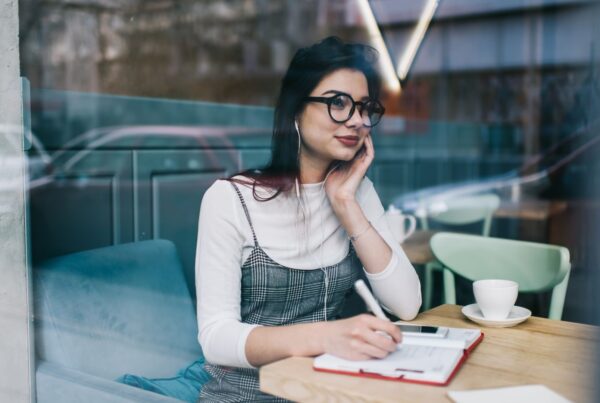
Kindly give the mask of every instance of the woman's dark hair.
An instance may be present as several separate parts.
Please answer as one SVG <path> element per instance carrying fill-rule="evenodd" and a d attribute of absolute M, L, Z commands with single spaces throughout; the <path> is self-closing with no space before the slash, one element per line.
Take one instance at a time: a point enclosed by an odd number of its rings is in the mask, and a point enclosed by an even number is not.
<path fill-rule="evenodd" d="M 367 45 L 347 43 L 336 37 L 329 37 L 311 46 L 299 49 L 295 54 L 282 81 L 274 115 L 274 122 L 270 161 L 264 168 L 245 171 L 239 174 L 250 180 L 232 179 L 234 175 L 228 179 L 239 183 L 252 185 L 254 198 L 260 201 L 270 200 L 293 187 L 296 179 L 300 182 L 298 151 L 298 135 L 295 128 L 295 120 L 306 104 L 304 100 L 322 80 L 327 75 L 337 70 L 347 68 L 361 71 L 366 77 L 370 99 L 379 99 L 380 79 L 375 67 L 378 55 L 375 49 Z M 257 195 L 256 186 L 272 190 L 268 196 Z"/>

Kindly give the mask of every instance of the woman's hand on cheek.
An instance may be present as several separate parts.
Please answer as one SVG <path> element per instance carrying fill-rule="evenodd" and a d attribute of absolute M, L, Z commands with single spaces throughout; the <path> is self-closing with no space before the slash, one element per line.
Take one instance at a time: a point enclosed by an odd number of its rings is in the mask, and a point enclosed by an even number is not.
<path fill-rule="evenodd" d="M 374 149 L 371 136 L 370 134 L 365 137 L 364 144 L 364 152 L 349 162 L 349 166 L 342 168 L 338 168 L 331 172 L 327 178 L 325 184 L 325 190 L 330 201 L 335 208 L 336 204 L 343 203 L 350 201 L 354 201 L 357 189 L 366 173 L 374 158 Z"/>
<path fill-rule="evenodd" d="M 336 321 L 326 322 L 326 329 L 323 335 L 323 351 L 330 354 L 346 359 L 353 360 L 364 360 L 374 358 L 383 358 L 392 352 L 396 351 L 398 343 L 402 342 L 402 335 L 400 331 L 392 322 L 380 319 L 368 314 L 363 314 L 350 318 Z"/>

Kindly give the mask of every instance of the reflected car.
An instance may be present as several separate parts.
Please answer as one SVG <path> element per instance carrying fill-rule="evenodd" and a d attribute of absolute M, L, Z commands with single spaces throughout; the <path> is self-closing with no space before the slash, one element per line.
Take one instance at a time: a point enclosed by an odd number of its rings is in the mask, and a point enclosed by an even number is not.
<path fill-rule="evenodd" d="M 527 159 L 521 167 L 503 174 L 487 178 L 457 183 L 452 183 L 426 188 L 396 197 L 391 204 L 394 208 L 423 217 L 433 214 L 437 214 L 444 210 L 446 201 L 480 194 L 491 193 L 497 194 L 503 200 L 517 203 L 524 200 L 537 199 L 547 200 L 560 199 L 585 199 L 598 198 L 600 191 L 599 174 L 592 169 L 600 170 L 597 160 L 600 155 L 600 135 L 597 130 L 600 123 L 596 123 L 574 133 L 564 139 L 544 152 Z"/>

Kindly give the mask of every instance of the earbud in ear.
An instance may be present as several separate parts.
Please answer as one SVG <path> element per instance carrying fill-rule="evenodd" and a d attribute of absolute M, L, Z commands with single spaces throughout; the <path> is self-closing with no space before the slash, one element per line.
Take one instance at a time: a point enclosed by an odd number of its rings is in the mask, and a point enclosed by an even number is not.
<path fill-rule="evenodd" d="M 301 137 L 297 120 L 295 118 L 294 123 L 296 129 L 298 140 L 298 159 L 300 155 L 301 143 Z"/>

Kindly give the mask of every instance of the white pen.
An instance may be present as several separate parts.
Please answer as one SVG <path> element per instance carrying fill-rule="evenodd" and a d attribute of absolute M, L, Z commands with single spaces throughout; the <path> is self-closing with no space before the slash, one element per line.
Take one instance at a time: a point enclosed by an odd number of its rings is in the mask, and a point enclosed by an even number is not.
<path fill-rule="evenodd" d="M 371 312 L 377 317 L 385 320 L 389 320 L 385 315 L 380 306 L 362 279 L 358 279 L 354 284 L 355 289 L 359 295 L 364 301 Z"/>
<path fill-rule="evenodd" d="M 371 312 L 377 317 L 384 320 L 389 321 L 389 318 L 386 317 L 383 311 L 378 303 L 362 279 L 358 279 L 354 284 L 355 289 L 359 295 L 364 301 Z M 393 339 L 390 335 L 383 331 L 376 331 L 376 332 L 390 339 Z"/>

